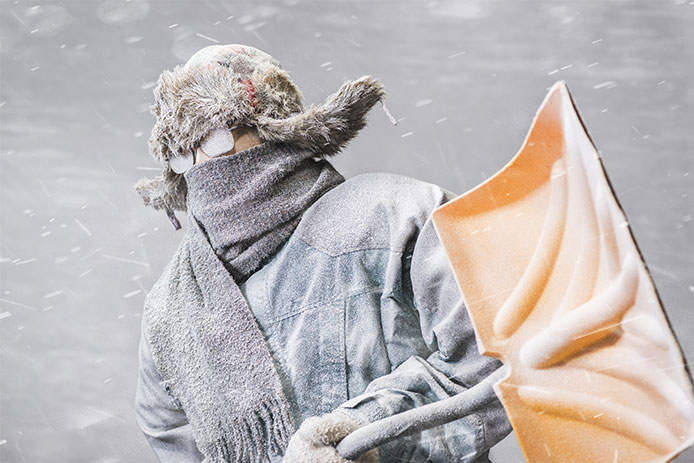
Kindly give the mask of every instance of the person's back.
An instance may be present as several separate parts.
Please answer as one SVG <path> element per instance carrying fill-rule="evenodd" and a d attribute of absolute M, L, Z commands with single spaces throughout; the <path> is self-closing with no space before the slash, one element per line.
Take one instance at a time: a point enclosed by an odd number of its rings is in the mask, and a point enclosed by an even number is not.
<path fill-rule="evenodd" d="M 185 200 L 149 201 L 156 208 L 185 203 L 189 227 L 175 255 L 148 296 L 143 322 L 137 404 L 138 421 L 161 461 L 260 461 L 267 455 L 274 461 L 298 462 L 341 461 L 333 444 L 356 427 L 457 393 L 473 385 L 498 366 L 498 361 L 479 355 L 472 328 L 445 253 L 429 219 L 432 210 L 455 196 L 432 184 L 393 174 L 365 174 L 346 180 L 313 147 L 317 136 L 308 136 L 309 143 L 296 143 L 296 134 L 276 143 L 268 140 L 286 133 L 280 129 L 269 135 L 259 128 L 262 145 L 196 164 L 178 178 L 171 176 L 167 194 L 180 193 L 185 185 Z M 496 399 L 469 417 L 386 445 L 358 461 L 447 461 L 486 461 L 486 450 L 511 431 L 502 407 Z M 326 106 L 343 117 L 337 138 L 325 138 L 324 147 L 340 147 L 362 127 L 364 114 L 383 95 L 378 84 L 367 78 L 342 89 Z M 303 129 L 314 127 L 303 119 Z M 255 89 L 248 97 L 263 95 Z"/>

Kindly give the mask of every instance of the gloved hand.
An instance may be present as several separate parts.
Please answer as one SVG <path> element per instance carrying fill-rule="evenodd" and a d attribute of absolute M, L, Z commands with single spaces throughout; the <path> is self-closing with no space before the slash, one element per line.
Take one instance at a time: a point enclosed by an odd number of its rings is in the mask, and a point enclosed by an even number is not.
<path fill-rule="evenodd" d="M 335 447 L 345 436 L 360 427 L 359 423 L 349 414 L 338 409 L 330 413 L 316 417 L 311 417 L 304 421 L 300 427 L 292 437 L 285 452 L 283 463 L 378 463 L 378 449 L 373 449 L 363 455 L 356 460 L 347 460 L 338 453 Z"/>

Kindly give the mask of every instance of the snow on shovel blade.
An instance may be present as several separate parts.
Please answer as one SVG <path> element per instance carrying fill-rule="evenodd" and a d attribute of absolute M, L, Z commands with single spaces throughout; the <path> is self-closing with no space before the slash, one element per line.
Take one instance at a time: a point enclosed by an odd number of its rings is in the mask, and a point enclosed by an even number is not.
<path fill-rule="evenodd" d="M 654 286 L 594 146 L 583 125 L 565 83 L 555 83 L 541 107 L 521 151 L 501 171 L 481 185 L 434 211 L 433 222 L 448 255 L 474 325 L 481 352 L 501 359 L 511 374 L 493 388 L 503 403 L 528 462 L 667 462 L 694 442 L 694 398 L 691 381 L 681 351 L 664 312 Z"/>
<path fill-rule="evenodd" d="M 433 222 L 450 260 L 474 326 L 481 353 L 502 359 L 504 367 L 476 386 L 459 395 L 364 426 L 342 440 L 336 449 L 349 459 L 395 438 L 458 419 L 468 414 L 493 391 L 501 399 L 527 460 L 532 463 L 549 462 L 668 462 L 694 442 L 694 398 L 690 376 L 654 286 L 597 154 L 563 81 L 554 85 L 543 103 L 520 152 L 495 176 L 433 212 Z"/>

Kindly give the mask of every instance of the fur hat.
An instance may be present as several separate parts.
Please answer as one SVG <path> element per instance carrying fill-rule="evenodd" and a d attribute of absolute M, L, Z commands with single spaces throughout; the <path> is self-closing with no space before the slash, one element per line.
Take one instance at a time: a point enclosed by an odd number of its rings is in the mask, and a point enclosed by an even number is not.
<path fill-rule="evenodd" d="M 347 82 L 321 105 L 304 108 L 301 93 L 277 60 L 265 53 L 252 47 L 240 45 L 214 45 L 199 50 L 183 65 L 162 73 L 154 90 L 155 101 L 150 110 L 157 119 L 149 141 L 149 149 L 154 159 L 163 164 L 163 174 L 153 179 L 141 178 L 134 186 L 146 205 L 166 210 L 175 227 L 179 228 L 172 210 L 186 211 L 187 186 L 183 174 L 178 174 L 169 168 L 168 161 L 177 156 L 184 156 L 215 128 L 247 125 L 255 127 L 261 140 L 287 143 L 311 150 L 320 158 L 338 153 L 364 127 L 366 113 L 384 97 L 384 89 L 379 81 L 369 76 Z"/>

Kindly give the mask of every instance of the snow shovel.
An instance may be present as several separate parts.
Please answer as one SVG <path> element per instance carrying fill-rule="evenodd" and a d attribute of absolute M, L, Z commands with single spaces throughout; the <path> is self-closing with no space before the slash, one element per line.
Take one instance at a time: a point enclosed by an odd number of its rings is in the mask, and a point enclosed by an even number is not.
<path fill-rule="evenodd" d="M 445 248 L 471 318 L 481 354 L 502 359 L 504 366 L 464 393 L 372 423 L 345 437 L 336 448 L 343 457 L 352 458 L 391 440 L 465 417 L 495 393 L 503 404 L 528 463 L 553 462 L 668 462 L 694 443 L 694 397 L 691 377 L 642 257 L 595 148 L 581 120 L 565 83 L 555 83 L 539 110 L 520 152 L 497 175 L 434 211 L 432 221 Z"/>

